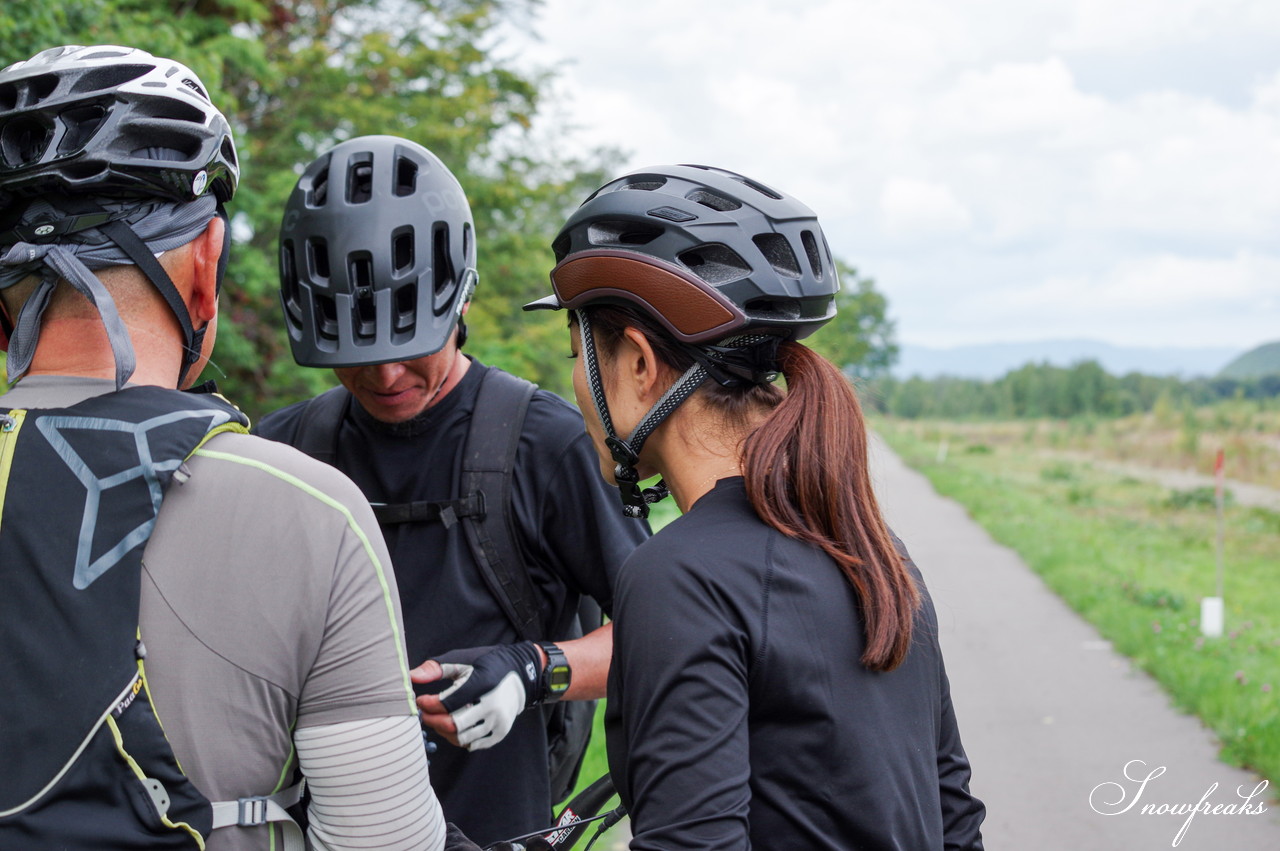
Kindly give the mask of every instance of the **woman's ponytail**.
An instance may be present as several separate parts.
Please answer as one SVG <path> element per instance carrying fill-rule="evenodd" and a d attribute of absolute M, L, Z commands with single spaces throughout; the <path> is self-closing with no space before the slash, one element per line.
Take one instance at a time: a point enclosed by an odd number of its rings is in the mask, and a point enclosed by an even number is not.
<path fill-rule="evenodd" d="M 748 496 L 759 517 L 785 535 L 818 545 L 835 560 L 858 593 L 866 630 L 866 645 L 860 661 L 869 669 L 888 672 L 902 663 L 910 649 L 914 616 L 920 602 L 920 593 L 896 548 L 879 509 L 869 478 L 866 428 L 857 398 L 847 379 L 834 365 L 802 344 L 785 342 L 779 350 L 780 364 L 789 388 L 785 398 L 747 439 L 744 446 L 743 468 Z"/>

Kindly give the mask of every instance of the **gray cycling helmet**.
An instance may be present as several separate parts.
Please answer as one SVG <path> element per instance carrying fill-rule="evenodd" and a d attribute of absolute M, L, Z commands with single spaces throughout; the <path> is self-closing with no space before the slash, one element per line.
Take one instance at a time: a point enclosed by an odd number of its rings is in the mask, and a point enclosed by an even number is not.
<path fill-rule="evenodd" d="M 53 192 L 104 197 L 145 197 L 188 203 L 210 192 L 223 204 L 233 197 L 240 169 L 231 130 L 224 116 L 214 107 L 201 80 L 183 64 L 128 47 L 71 45 L 49 49 L 0 71 L 0 187 L 8 198 L 41 196 Z"/>
<path fill-rule="evenodd" d="M 293 356 L 300 365 L 316 367 L 359 366 L 416 359 L 440 351 L 448 341 L 477 282 L 473 219 L 460 183 L 435 155 L 417 143 L 393 136 L 365 136 L 343 142 L 311 163 L 304 171 L 287 202 L 280 235 L 281 297 Z"/>
<path fill-rule="evenodd" d="M 556 294 L 526 307 L 580 307 L 596 303 L 630 302 L 653 314 L 683 343 L 705 343 L 747 331 L 800 340 L 835 316 L 834 297 L 839 288 L 835 266 L 815 214 L 801 202 L 734 172 L 694 164 L 641 169 L 602 186 L 573 213 L 553 243 L 557 264 L 550 277 Z"/>
<path fill-rule="evenodd" d="M 815 214 L 801 202 L 733 172 L 704 166 L 680 165 L 642 169 L 606 184 L 586 200 L 569 219 L 553 243 L 557 264 L 550 275 L 555 294 L 527 305 L 524 309 L 567 308 L 577 311 L 586 376 L 615 466 L 614 475 L 627 516 L 644 518 L 649 504 L 667 496 L 665 484 L 641 490 L 636 468 L 644 442 L 674 410 L 709 378 L 725 386 L 758 385 L 777 379 L 776 352 L 780 341 L 803 338 L 834 317 L 839 284 L 835 266 Z M 615 432 L 602 385 L 588 307 L 613 304 L 632 305 L 655 317 L 688 351 L 694 362 L 625 438 Z"/>

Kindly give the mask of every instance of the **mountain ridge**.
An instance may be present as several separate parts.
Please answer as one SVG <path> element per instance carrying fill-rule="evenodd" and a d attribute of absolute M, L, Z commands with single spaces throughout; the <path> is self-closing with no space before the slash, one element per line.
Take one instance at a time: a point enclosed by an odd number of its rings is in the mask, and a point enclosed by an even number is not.
<path fill-rule="evenodd" d="M 943 375 L 968 378 L 993 379 L 1029 363 L 1047 363 L 1065 367 L 1084 360 L 1095 360 L 1107 371 L 1115 375 L 1137 372 L 1154 375 L 1176 375 L 1186 378 L 1216 375 L 1230 362 L 1242 355 L 1243 349 L 1227 347 L 1169 346 L 1158 347 L 1124 346 L 1088 339 L 1060 339 L 1028 342 L 999 342 L 948 347 L 932 347 L 901 343 L 898 362 L 890 372 L 897 378 L 917 376 L 931 378 Z"/>

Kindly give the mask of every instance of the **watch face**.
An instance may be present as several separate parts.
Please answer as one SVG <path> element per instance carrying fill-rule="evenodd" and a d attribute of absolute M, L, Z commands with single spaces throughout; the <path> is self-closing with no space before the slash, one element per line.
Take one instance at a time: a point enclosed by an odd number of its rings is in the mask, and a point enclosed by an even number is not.
<path fill-rule="evenodd" d="M 549 672 L 548 685 L 552 692 L 562 692 L 568 689 L 571 679 L 571 672 L 569 667 L 566 665 L 553 667 Z"/>

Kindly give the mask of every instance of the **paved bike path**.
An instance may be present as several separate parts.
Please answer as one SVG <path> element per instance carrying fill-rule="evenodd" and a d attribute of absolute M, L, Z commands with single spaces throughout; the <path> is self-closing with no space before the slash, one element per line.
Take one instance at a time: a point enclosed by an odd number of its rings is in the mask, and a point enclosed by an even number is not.
<path fill-rule="evenodd" d="M 1280 809 L 1273 786 L 1249 803 L 1262 813 L 1195 814 L 1175 846 L 1188 815 L 1140 813 L 1145 805 L 1192 808 L 1203 799 L 1210 806 L 1243 805 L 1236 788 L 1252 793 L 1262 778 L 1219 762 L 1212 734 L 1194 717 L 1176 711 L 1159 687 L 1101 640 L 1095 629 L 1072 611 L 1012 551 L 994 542 L 957 503 L 939 496 L 923 476 L 911 470 L 877 438 L 872 447 L 872 475 L 884 512 L 924 573 L 938 611 L 941 638 L 962 735 L 974 769 L 972 791 L 988 805 L 984 834 L 987 849 L 1125 851 L 1170 848 L 1213 851 L 1275 851 L 1280 848 Z M 1144 785 L 1125 779 L 1125 769 L 1138 782 L 1163 768 Z"/>

